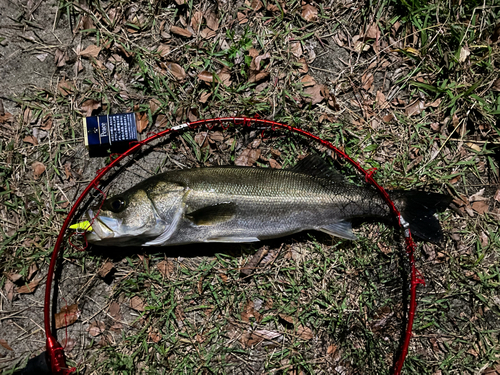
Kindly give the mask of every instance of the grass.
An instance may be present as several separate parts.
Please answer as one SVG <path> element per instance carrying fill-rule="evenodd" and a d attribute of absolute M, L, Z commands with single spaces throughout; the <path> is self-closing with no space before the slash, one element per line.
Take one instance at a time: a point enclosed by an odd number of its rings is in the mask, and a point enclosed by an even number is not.
<path fill-rule="evenodd" d="M 312 3 L 318 19 L 307 21 L 299 1 L 212 4 L 192 1 L 182 5 L 142 1 L 131 3 L 115 0 L 107 2 L 93 1 L 86 6 L 70 1 L 60 2 L 56 27 L 77 35 L 68 45 L 43 46 L 52 56 L 58 49 L 69 57 L 57 70 L 49 87 L 34 86 L 10 99 L 17 104 L 13 119 L 0 122 L 0 245 L 2 314 L 18 312 L 42 301 L 43 288 L 39 286 L 34 293 L 8 296 L 9 274 L 19 274 L 15 287 L 31 282 L 33 263 L 45 274 L 56 236 L 72 202 L 106 160 L 89 158 L 82 144 L 81 119 L 87 113 L 82 103 L 91 99 L 100 104 L 93 114 L 133 111 L 146 115 L 149 125 L 141 135 L 195 119 L 238 115 L 259 116 L 301 127 L 336 144 L 364 166 L 377 168 L 376 179 L 387 188 L 424 189 L 451 194 L 465 200 L 439 216 L 446 235 L 441 245 L 418 242 L 417 265 L 427 284 L 418 288 L 418 307 L 410 350 L 403 372 L 425 374 L 481 374 L 499 365 L 500 337 L 498 198 L 500 132 L 498 83 L 499 45 L 493 41 L 500 9 L 494 2 L 397 1 L 393 0 L 358 1 L 347 7 L 340 2 Z M 66 243 L 59 284 L 60 306 L 78 303 L 81 313 L 77 323 L 59 330 L 59 338 L 75 340 L 66 350 L 69 362 L 83 373 L 260 373 L 389 373 L 401 340 L 406 302 L 406 258 L 398 235 L 389 224 L 367 223 L 358 228 L 359 242 L 332 239 L 318 233 L 305 233 L 256 245 L 190 246 L 186 248 L 76 251 Z M 147 147 L 109 182 L 111 191 L 122 190 L 153 174 L 175 168 L 232 164 L 253 141 L 263 156 L 252 165 L 268 167 L 270 157 L 286 168 L 314 148 L 324 154 L 323 149 L 292 135 L 230 129 L 198 130 Z M 43 349 L 41 310 L 32 306 L 28 319 L 2 318 L 3 339 L 15 350 L 2 352 L 5 373 L 25 365 L 27 359 Z M 263 245 L 278 257 L 246 279 L 239 271 Z M 77 45 L 101 47 L 97 56 L 76 55 Z M 355 182 L 360 178 L 340 161 L 337 166 Z M 192 37 L 179 36 L 170 27 L 191 28 Z M 99 275 L 99 270 L 109 260 L 115 269 L 108 275 Z M 34 178 L 34 162 L 44 163 L 45 171 Z M 304 66 L 320 87 L 306 83 Z M 206 17 L 197 25 L 190 25 L 198 13 Z M 358 37 L 373 24 L 375 34 Z M 201 72 L 208 72 L 212 80 L 202 80 Z M 94 336 L 91 327 L 105 327 Z M 38 143 L 31 140 L 36 127 Z M 321 88 L 321 101 L 314 102 Z"/>

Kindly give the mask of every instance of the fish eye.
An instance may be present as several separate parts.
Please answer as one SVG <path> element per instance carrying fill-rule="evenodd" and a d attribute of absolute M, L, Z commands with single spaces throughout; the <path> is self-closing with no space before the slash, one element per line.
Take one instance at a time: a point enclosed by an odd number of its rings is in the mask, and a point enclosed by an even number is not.
<path fill-rule="evenodd" d="M 112 212 L 118 213 L 122 211 L 125 207 L 126 206 L 125 201 L 121 198 L 116 198 L 110 202 L 110 208 Z"/>

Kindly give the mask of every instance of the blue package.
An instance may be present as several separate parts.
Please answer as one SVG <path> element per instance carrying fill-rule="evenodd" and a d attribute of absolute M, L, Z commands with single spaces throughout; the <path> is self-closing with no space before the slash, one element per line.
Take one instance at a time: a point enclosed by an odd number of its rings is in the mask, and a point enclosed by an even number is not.
<path fill-rule="evenodd" d="M 104 156 L 111 152 L 122 152 L 130 147 L 130 143 L 137 140 L 136 118 L 134 113 L 93 116 L 83 118 L 85 144 L 89 150 L 90 156 Z"/>

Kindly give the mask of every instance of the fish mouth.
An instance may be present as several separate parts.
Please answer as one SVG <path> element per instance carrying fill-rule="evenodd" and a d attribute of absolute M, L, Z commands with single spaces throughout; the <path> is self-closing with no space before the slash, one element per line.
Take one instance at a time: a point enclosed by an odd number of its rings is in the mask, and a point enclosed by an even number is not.
<path fill-rule="evenodd" d="M 112 228 L 114 227 L 117 228 L 120 223 L 119 220 L 107 217 L 102 217 L 96 216 L 93 210 L 89 209 L 87 213 L 88 220 L 92 223 L 92 231 L 86 235 L 89 242 L 96 242 L 112 238 L 114 238 L 116 233 Z"/>

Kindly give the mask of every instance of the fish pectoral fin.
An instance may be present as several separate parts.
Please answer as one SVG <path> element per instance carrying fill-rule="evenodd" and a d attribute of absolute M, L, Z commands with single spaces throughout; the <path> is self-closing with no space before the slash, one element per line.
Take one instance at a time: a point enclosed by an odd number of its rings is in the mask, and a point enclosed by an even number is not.
<path fill-rule="evenodd" d="M 160 246 L 166 243 L 177 229 L 179 223 L 183 213 L 183 209 L 179 209 L 175 214 L 173 218 L 171 223 L 165 227 L 164 231 L 158 237 L 151 241 L 146 242 L 141 246 Z"/>
<path fill-rule="evenodd" d="M 351 240 L 355 240 L 357 239 L 356 235 L 352 232 L 352 223 L 348 221 L 341 221 L 336 223 L 325 226 L 317 229 L 328 234 L 338 237 Z"/>
<path fill-rule="evenodd" d="M 214 237 L 206 239 L 205 242 L 215 242 L 234 243 L 241 243 L 254 242 L 261 241 L 256 237 L 249 237 L 229 236 L 222 236 L 218 237 Z"/>
<path fill-rule="evenodd" d="M 232 202 L 222 203 L 204 207 L 195 211 L 189 213 L 184 216 L 196 225 L 202 226 L 203 225 L 213 225 L 219 223 L 225 222 L 231 220 L 235 216 L 236 212 L 236 204 Z"/>

